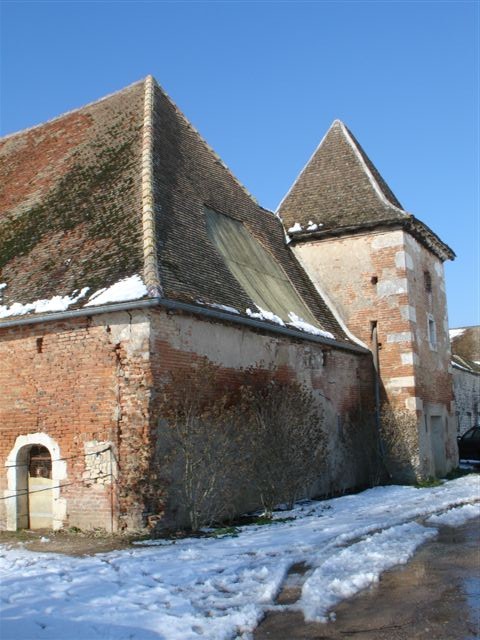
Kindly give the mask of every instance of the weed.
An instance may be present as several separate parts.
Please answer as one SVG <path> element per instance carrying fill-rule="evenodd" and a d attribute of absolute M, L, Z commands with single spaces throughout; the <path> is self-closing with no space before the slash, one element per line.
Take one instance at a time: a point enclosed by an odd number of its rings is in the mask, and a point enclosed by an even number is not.
<path fill-rule="evenodd" d="M 464 476 L 467 475 L 473 471 L 470 469 L 463 469 L 459 467 L 456 468 L 451 470 L 445 477 L 448 480 L 453 480 Z"/>
<path fill-rule="evenodd" d="M 221 527 L 216 529 L 208 535 L 215 538 L 224 537 L 237 537 L 241 530 L 236 527 L 232 526 L 228 527 Z"/>
<path fill-rule="evenodd" d="M 423 480 L 420 480 L 416 483 L 414 485 L 415 488 L 429 488 L 439 486 L 442 484 L 442 481 L 432 476 L 430 476 Z"/>
<path fill-rule="evenodd" d="M 71 526 L 70 528 L 69 526 L 68 533 L 74 534 L 78 534 L 81 533 L 81 529 L 79 527 L 75 526 Z"/>

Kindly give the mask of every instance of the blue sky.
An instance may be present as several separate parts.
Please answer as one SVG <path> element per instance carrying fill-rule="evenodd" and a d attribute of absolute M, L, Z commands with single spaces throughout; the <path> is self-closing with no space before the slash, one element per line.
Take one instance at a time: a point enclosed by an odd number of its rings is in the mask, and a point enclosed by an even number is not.
<path fill-rule="evenodd" d="M 446 264 L 450 326 L 479 324 L 480 259 L 479 254 L 479 4 L 475 2 L 300 2 L 11 2 L 3 0 L 1 7 L 0 84 L 0 125 L 2 135 L 31 126 L 119 89 L 151 73 L 262 205 L 274 210 L 334 119 L 341 118 L 351 129 L 406 209 L 428 224 L 457 254 L 457 260 Z"/>

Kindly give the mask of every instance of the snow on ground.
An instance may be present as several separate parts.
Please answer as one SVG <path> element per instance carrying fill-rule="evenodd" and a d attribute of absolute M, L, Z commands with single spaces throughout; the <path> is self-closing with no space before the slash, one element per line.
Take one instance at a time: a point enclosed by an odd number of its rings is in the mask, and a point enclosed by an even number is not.
<path fill-rule="evenodd" d="M 376 582 L 382 572 L 396 565 L 406 563 L 420 544 L 436 535 L 436 529 L 428 529 L 415 522 L 411 522 L 388 528 L 342 550 L 326 560 L 307 579 L 303 587 L 299 606 L 303 610 L 306 620 L 324 622 L 334 618 L 334 614 L 327 615 L 334 605 Z"/>
<path fill-rule="evenodd" d="M 455 507 L 446 511 L 446 512 L 436 515 L 434 514 L 427 519 L 427 523 L 436 525 L 459 526 L 471 519 L 480 517 L 480 503 L 469 504 L 459 507 Z"/>
<path fill-rule="evenodd" d="M 277 513 L 277 518 L 295 518 L 270 525 L 243 527 L 237 537 L 195 538 L 148 547 L 144 546 L 82 558 L 48 554 L 35 554 L 25 549 L 0 546 L 0 634 L 3 640 L 64 640 L 176 640 L 248 638 L 265 611 L 273 606 L 275 597 L 290 566 L 302 561 L 310 566 L 297 607 L 309 618 L 325 619 L 332 606 L 376 581 L 384 569 L 408 560 L 420 544 L 437 533 L 431 516 L 446 513 L 441 523 L 458 523 L 479 513 L 469 505 L 480 500 L 480 476 L 472 474 L 427 490 L 400 486 L 378 487 L 358 494 L 325 501 L 300 504 L 293 511 Z M 432 522 L 414 522 L 429 517 Z"/>

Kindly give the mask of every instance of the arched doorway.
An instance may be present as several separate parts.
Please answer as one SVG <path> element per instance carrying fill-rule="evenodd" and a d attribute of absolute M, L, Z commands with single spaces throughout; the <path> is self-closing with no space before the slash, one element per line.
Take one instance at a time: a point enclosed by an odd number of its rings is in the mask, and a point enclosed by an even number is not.
<path fill-rule="evenodd" d="M 33 434 L 18 436 L 5 464 L 7 468 L 7 488 L 4 493 L 6 506 L 7 530 L 14 530 L 28 528 L 36 529 L 49 528 L 58 529 L 62 527 L 66 516 L 66 500 L 60 496 L 62 482 L 66 477 L 66 462 L 61 459 L 60 452 L 58 445 L 51 437 L 44 433 L 38 432 Z"/>
<path fill-rule="evenodd" d="M 52 473 L 52 461 L 50 452 L 45 446 L 36 444 L 23 447 L 18 452 L 16 469 L 17 473 L 17 528 L 22 529 L 26 528 L 35 529 L 51 528 L 53 516 Z"/>

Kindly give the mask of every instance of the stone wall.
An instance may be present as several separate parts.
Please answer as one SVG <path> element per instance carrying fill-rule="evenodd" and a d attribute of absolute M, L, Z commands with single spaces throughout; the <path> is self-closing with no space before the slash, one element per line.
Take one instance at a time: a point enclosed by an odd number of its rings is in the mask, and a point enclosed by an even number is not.
<path fill-rule="evenodd" d="M 324 408 L 329 441 L 327 468 L 319 480 L 317 491 L 323 494 L 334 494 L 369 483 L 371 471 L 360 444 L 358 450 L 352 450 L 345 443 L 361 443 L 364 424 L 360 424 L 359 416 L 373 413 L 373 372 L 370 354 L 363 355 L 312 342 L 297 340 L 241 326 L 208 320 L 193 316 L 155 311 L 152 315 L 152 369 L 154 378 L 155 394 L 159 394 L 169 371 L 190 371 L 193 364 L 204 358 L 220 367 L 225 385 L 241 384 L 243 369 L 261 370 L 273 369 L 283 381 L 298 381 L 314 391 Z M 251 507 L 255 505 L 245 503 L 244 507 Z M 160 416 L 156 415 L 154 422 L 158 422 Z M 367 429 L 373 428 L 370 422 Z"/>
<path fill-rule="evenodd" d="M 457 459 L 453 419 L 452 388 L 443 266 L 439 259 L 408 234 L 400 230 L 375 232 L 295 244 L 293 248 L 295 254 L 317 287 L 332 303 L 351 332 L 372 349 L 372 328 L 376 323 L 380 345 L 379 360 L 383 402 L 394 410 L 416 412 L 418 419 L 418 437 L 419 451 L 415 453 L 414 467 L 423 475 L 441 475 L 457 464 Z M 432 443 L 430 428 L 431 419 L 442 424 L 442 443 Z M 443 450 L 444 462 L 440 462 L 439 450 Z"/>
<path fill-rule="evenodd" d="M 480 375 L 468 371 L 457 366 L 453 366 L 453 379 L 456 413 L 456 425 L 458 435 L 461 435 L 473 426 L 480 426 Z"/>

